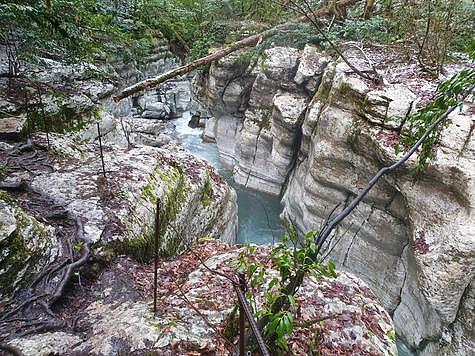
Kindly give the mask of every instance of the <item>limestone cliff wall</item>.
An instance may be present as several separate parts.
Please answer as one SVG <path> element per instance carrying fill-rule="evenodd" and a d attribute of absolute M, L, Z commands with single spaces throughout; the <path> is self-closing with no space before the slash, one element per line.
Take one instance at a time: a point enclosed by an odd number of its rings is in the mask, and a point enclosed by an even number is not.
<path fill-rule="evenodd" d="M 376 87 L 357 78 L 344 63 L 336 62 L 308 45 L 303 51 L 278 47 L 266 51 L 250 74 L 235 82 L 236 73 L 230 73 L 236 58 L 230 58 L 211 66 L 209 73 L 197 80 L 204 88 L 196 94 L 210 110 L 205 136 L 216 141 L 223 159 L 234 166 L 234 177 L 239 184 L 274 194 L 282 193 L 283 217 L 294 222 L 301 232 L 319 228 L 332 209 L 349 201 L 381 167 L 390 163 L 397 157 L 392 144 L 397 138 L 396 124 L 391 117 L 407 115 L 418 102 L 418 97 L 404 84 L 386 84 Z M 473 300 L 470 286 L 474 278 L 475 256 L 475 222 L 474 211 L 475 145 L 472 134 L 473 114 L 467 108 L 451 116 L 453 122 L 443 133 L 442 143 L 437 147 L 436 158 L 422 174 L 414 175 L 407 165 L 397 173 L 383 179 L 338 230 L 334 239 L 338 242 L 330 256 L 343 268 L 355 273 L 367 282 L 394 319 L 398 333 L 415 350 L 426 355 L 438 353 L 470 354 L 474 349 L 468 320 L 473 320 Z"/>

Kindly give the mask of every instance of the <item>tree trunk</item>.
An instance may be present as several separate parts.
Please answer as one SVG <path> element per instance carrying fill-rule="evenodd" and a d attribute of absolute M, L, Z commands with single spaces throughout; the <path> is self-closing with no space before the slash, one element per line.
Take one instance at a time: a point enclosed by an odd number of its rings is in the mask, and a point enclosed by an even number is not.
<path fill-rule="evenodd" d="M 126 88 L 114 96 L 114 101 L 117 102 L 129 96 L 142 91 L 153 88 L 172 78 L 186 74 L 199 67 L 210 64 L 238 50 L 245 48 L 254 46 L 258 44 L 263 40 L 271 36 L 278 30 L 287 28 L 295 21 L 300 22 L 304 22 L 308 21 L 307 16 L 301 16 L 293 21 L 285 23 L 272 29 L 267 30 L 261 33 L 253 35 L 236 42 L 229 46 L 219 50 L 207 56 L 201 58 L 183 66 L 179 67 L 155 77 L 147 79 Z M 318 17 L 328 15 L 331 11 L 331 7 L 324 7 L 317 10 L 312 14 L 310 16 Z M 341 8 L 345 8 L 358 2 L 360 0 L 341 0 L 337 2 L 337 6 Z"/>
<path fill-rule="evenodd" d="M 364 13 L 364 18 L 367 19 L 371 18 L 373 15 L 374 8 L 375 6 L 375 0 L 366 0 L 365 4 Z"/>

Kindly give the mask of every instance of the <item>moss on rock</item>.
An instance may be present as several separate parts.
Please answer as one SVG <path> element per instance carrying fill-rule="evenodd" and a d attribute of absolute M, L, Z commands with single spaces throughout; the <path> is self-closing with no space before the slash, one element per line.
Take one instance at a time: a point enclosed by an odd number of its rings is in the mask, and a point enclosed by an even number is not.
<path fill-rule="evenodd" d="M 14 205 L 11 199 L 0 197 L 0 207 L 2 211 L 0 226 L 1 231 L 0 250 L 0 264 L 2 267 L 0 270 L 0 296 L 4 301 L 8 298 L 20 288 L 28 284 L 37 272 L 55 258 L 59 250 L 56 239 L 52 231 L 39 222 L 33 217 L 28 215 L 20 208 Z"/>

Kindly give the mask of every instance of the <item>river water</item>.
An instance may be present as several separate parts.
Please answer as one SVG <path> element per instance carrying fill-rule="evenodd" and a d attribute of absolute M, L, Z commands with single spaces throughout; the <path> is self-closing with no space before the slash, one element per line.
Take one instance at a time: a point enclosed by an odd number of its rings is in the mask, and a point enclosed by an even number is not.
<path fill-rule="evenodd" d="M 235 184 L 233 179 L 231 170 L 222 166 L 219 157 L 219 152 L 216 144 L 203 142 L 201 138 L 202 129 L 189 127 L 190 113 L 185 111 L 181 117 L 173 121 L 176 127 L 176 133 L 183 147 L 185 148 L 196 156 L 205 160 L 211 164 L 237 192 L 238 208 L 238 231 L 236 242 L 242 243 L 268 244 L 279 240 L 283 232 L 279 216 L 281 212 L 282 208 L 278 197 L 259 192 L 249 190 Z"/>

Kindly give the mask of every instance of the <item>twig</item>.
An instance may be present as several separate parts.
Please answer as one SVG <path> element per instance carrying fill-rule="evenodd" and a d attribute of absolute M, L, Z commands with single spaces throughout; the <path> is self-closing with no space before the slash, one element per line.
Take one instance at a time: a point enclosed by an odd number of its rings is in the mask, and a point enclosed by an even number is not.
<path fill-rule="evenodd" d="M 102 143 L 100 125 L 98 121 L 97 123 L 97 127 L 99 143 L 100 153 L 101 161 L 102 165 L 102 169 L 104 178 L 106 178 L 106 173 L 104 161 L 103 150 Z"/>
<path fill-rule="evenodd" d="M 367 61 L 371 68 L 372 73 L 376 76 L 379 76 L 379 74 L 376 69 L 374 65 L 374 64 L 361 47 L 352 42 L 346 42 L 346 44 L 360 51 L 364 57 L 366 61 Z"/>
<path fill-rule="evenodd" d="M 316 19 L 316 17 L 311 15 L 312 11 L 311 12 L 311 7 L 307 0 L 303 0 L 303 2 L 307 8 L 307 9 L 300 5 L 296 2 L 298 1 L 290 0 L 291 5 L 299 11 L 304 16 L 308 19 L 308 20 L 320 34 L 330 45 L 335 51 L 350 68 L 352 70 L 358 75 L 363 78 L 368 80 L 375 81 L 381 81 L 381 77 L 372 77 L 367 75 L 353 65 L 340 50 L 321 28 Z"/>
<path fill-rule="evenodd" d="M 193 303 L 188 299 L 178 284 L 174 283 L 176 288 L 178 289 L 179 293 L 177 296 L 188 304 L 198 315 L 206 324 L 209 327 L 227 343 L 232 348 L 234 352 L 238 352 L 234 344 L 225 337 L 215 326 L 211 324 L 207 318 L 203 315 L 199 309 L 195 307 Z"/>

